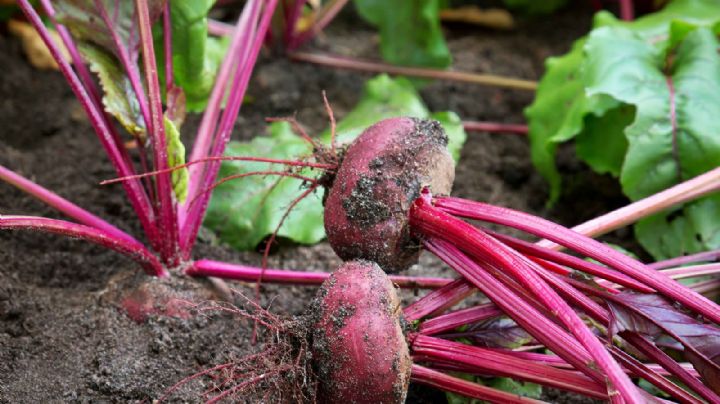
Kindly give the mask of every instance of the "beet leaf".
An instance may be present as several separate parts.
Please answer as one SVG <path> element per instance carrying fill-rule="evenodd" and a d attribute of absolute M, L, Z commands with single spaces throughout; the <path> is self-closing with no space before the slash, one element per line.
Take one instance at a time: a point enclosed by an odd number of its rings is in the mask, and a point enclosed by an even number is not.
<path fill-rule="evenodd" d="M 671 345 L 664 341 L 669 336 L 681 344 L 686 358 L 703 377 L 704 381 L 716 392 L 720 392 L 720 328 L 709 324 L 702 323 L 678 310 L 665 299 L 655 294 L 645 294 L 621 293 L 606 300 L 612 314 L 610 328 L 612 334 L 627 330 L 637 332 L 652 338 L 659 345 Z"/>
<path fill-rule="evenodd" d="M 380 34 L 380 49 L 383 59 L 390 63 L 399 65 L 444 68 L 451 64 L 451 55 L 443 36 L 440 24 L 439 14 L 440 0 L 413 1 L 399 0 L 384 1 L 374 0 L 355 0 L 355 5 L 360 15 L 368 22 L 378 27 Z"/>
<path fill-rule="evenodd" d="M 83 57 L 100 79 L 104 91 L 103 102 L 106 111 L 115 117 L 130 133 L 144 142 L 149 119 L 149 111 L 138 65 L 140 46 L 140 33 L 136 19 L 137 15 L 133 1 L 107 0 L 60 0 L 55 4 L 58 21 L 68 28 L 79 45 Z M 162 12 L 164 0 L 152 0 L 147 2 L 151 22 L 157 20 Z"/>
<path fill-rule="evenodd" d="M 710 170 L 720 164 L 720 124 L 714 117 L 720 115 L 720 56 L 717 52 L 718 42 L 710 26 L 720 21 L 720 3 L 707 0 L 676 0 L 659 12 L 631 22 L 620 22 L 605 11 L 596 15 L 593 29 L 588 36 L 577 41 L 571 52 L 564 56 L 548 59 L 546 75 L 541 82 L 534 104 L 525 111 L 529 119 L 533 162 L 551 184 L 551 202 L 559 196 L 560 178 L 554 163 L 555 150 L 558 144 L 574 138 L 578 155 L 596 171 L 619 177 L 624 193 L 633 200 L 638 200 Z M 658 259 L 720 247 L 720 197 L 706 197 L 675 211 L 649 218 L 636 225 L 637 238 L 647 250 Z"/>
<path fill-rule="evenodd" d="M 175 124 L 168 117 L 164 117 L 165 134 L 167 139 L 168 159 L 167 167 L 172 167 L 185 164 L 185 148 L 180 138 L 180 134 Z M 183 202 L 187 199 L 189 176 L 188 168 L 183 168 L 172 172 L 171 176 L 173 192 L 176 198 L 179 202 Z"/>

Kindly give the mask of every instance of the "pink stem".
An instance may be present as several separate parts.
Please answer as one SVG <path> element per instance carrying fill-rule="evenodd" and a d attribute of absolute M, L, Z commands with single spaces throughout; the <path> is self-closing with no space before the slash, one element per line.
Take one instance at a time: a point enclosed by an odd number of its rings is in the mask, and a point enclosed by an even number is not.
<path fill-rule="evenodd" d="M 202 119 L 189 160 L 195 161 L 208 157 L 210 150 L 214 133 L 216 129 L 222 108 L 223 101 L 227 93 L 230 76 L 237 67 L 238 63 L 243 61 L 242 57 L 247 53 L 246 49 L 253 33 L 259 5 L 257 1 L 251 1 L 246 4 L 238 20 L 230 46 L 219 70 Z M 196 196 L 197 188 L 201 186 L 201 179 L 206 167 L 194 167 L 189 170 L 190 178 L 188 186 L 188 195 L 192 197 Z M 184 228 L 188 209 L 186 204 L 180 204 L 178 212 L 180 229 Z"/>
<path fill-rule="evenodd" d="M 323 9 L 319 12 L 319 16 L 312 26 L 306 30 L 297 34 L 293 31 L 291 32 L 292 38 L 288 47 L 291 51 L 298 48 L 321 32 L 334 18 L 348 2 L 348 0 L 331 0 L 328 4 L 323 6 Z"/>
<path fill-rule="evenodd" d="M 620 4 L 620 15 L 622 20 L 627 21 L 632 21 L 634 18 L 634 8 L 632 0 L 619 0 Z"/>
<path fill-rule="evenodd" d="M 709 280 L 696 283 L 688 286 L 698 293 L 705 294 L 709 294 L 713 291 L 716 295 L 720 289 L 720 279 L 713 279 Z"/>
<path fill-rule="evenodd" d="M 646 338 L 636 333 L 623 332 L 619 335 L 631 344 L 644 355 L 656 362 L 672 374 L 693 391 L 711 403 L 720 403 L 720 397 L 711 390 L 695 377 L 686 370 L 677 362 L 656 346 Z"/>
<path fill-rule="evenodd" d="M 424 335 L 432 335 L 437 334 L 454 329 L 463 325 L 470 324 L 503 315 L 503 313 L 494 303 L 486 303 L 481 305 L 465 309 L 459 310 L 423 321 L 420 326 L 419 332 Z"/>
<path fill-rule="evenodd" d="M 290 48 L 290 45 L 296 37 L 297 24 L 302 16 L 302 11 L 307 1 L 308 0 L 290 0 L 293 6 L 287 7 L 288 0 L 284 3 L 285 25 L 284 40 L 286 48 Z"/>
<path fill-rule="evenodd" d="M 138 102 L 144 121 L 149 132 L 151 119 L 150 110 L 145 93 L 135 61 L 131 60 L 128 50 L 124 45 L 117 32 L 118 27 L 115 27 L 108 14 L 106 9 L 100 0 L 94 0 L 95 8 L 103 22 L 106 26 L 117 52 L 118 57 L 123 69 L 127 75 L 134 93 Z"/>
<path fill-rule="evenodd" d="M 720 263 L 712 263 L 714 264 L 709 264 L 689 266 L 683 267 L 673 268 L 662 270 L 661 272 L 672 279 L 683 279 L 691 277 L 701 276 L 706 275 L 714 275 L 720 273 Z"/>
<path fill-rule="evenodd" d="M 447 70 L 441 70 L 417 67 L 397 66 L 383 63 L 332 55 L 302 52 L 290 53 L 290 59 L 331 67 L 365 72 L 382 73 L 415 77 L 453 81 L 533 91 L 537 89 L 537 83 L 532 81 L 485 74 L 480 74 Z"/>
<path fill-rule="evenodd" d="M 40 18 L 27 0 L 18 0 L 19 5 L 28 19 L 40 35 L 52 55 L 76 96 L 85 110 L 96 133 L 111 161 L 118 175 L 123 177 L 133 175 L 134 172 L 124 151 L 119 145 L 119 140 L 114 132 L 110 128 L 112 127 L 106 119 L 107 116 L 102 113 L 100 107 L 94 103 L 94 99 L 83 86 L 69 64 L 63 58 L 57 46 L 51 38 L 47 29 Z M 123 186 L 147 236 L 151 240 L 157 240 L 157 229 L 154 223 L 154 214 L 147 195 L 139 181 L 128 181 Z"/>
<path fill-rule="evenodd" d="M 467 279 L 471 279 L 474 284 L 514 321 L 549 349 L 587 375 L 598 381 L 603 381 L 604 377 L 591 368 L 593 361 L 585 349 L 568 333 L 538 311 L 535 307 L 524 300 L 492 276 L 484 271 L 479 265 L 466 256 L 453 245 L 444 241 L 431 239 L 424 242 L 426 248 L 441 259 Z"/>
<path fill-rule="evenodd" d="M 231 24 L 211 19 L 208 19 L 208 31 L 211 35 L 218 36 L 232 36 L 235 31 L 235 26 Z"/>
<path fill-rule="evenodd" d="M 153 143 L 154 165 L 157 170 L 167 169 L 168 158 L 167 143 L 165 133 L 162 100 L 158 79 L 157 67 L 153 42 L 152 29 L 147 2 L 143 0 L 135 0 L 136 9 L 139 27 L 145 77 L 148 88 L 151 123 L 149 132 Z M 175 205 L 173 200 L 170 174 L 159 174 L 156 178 L 158 205 L 160 224 L 159 228 L 162 234 L 161 243 L 163 247 L 160 252 L 165 262 L 173 266 L 178 264 L 178 245 L 176 213 Z"/>
<path fill-rule="evenodd" d="M 657 270 L 691 264 L 701 262 L 712 262 L 720 259 L 720 250 L 713 250 L 711 251 L 702 252 L 690 255 L 677 257 L 653 263 L 647 264 L 648 267 Z"/>
<path fill-rule="evenodd" d="M 412 341 L 411 348 L 413 354 L 418 354 L 428 359 L 435 359 L 447 362 L 468 365 L 478 373 L 489 374 L 523 380 L 578 393 L 597 398 L 604 399 L 608 398 L 605 386 L 581 374 L 518 358 L 499 351 L 482 348 L 423 335 L 419 335 Z"/>
<path fill-rule="evenodd" d="M 647 285 L 703 315 L 716 323 L 720 323 L 720 309 L 718 305 L 681 284 L 674 281 L 662 273 L 648 268 L 643 264 L 595 240 L 542 218 L 531 215 L 511 209 L 498 207 L 482 203 L 447 197 L 439 197 L 435 199 L 437 208 L 443 212 L 462 217 L 510 226 L 553 241 L 597 260 Z"/>
<path fill-rule="evenodd" d="M 260 268 L 208 260 L 199 260 L 192 263 L 186 270 L 186 274 L 193 276 L 215 277 L 250 282 L 256 282 L 260 273 L 264 270 Z M 319 285 L 329 277 L 330 273 L 320 272 L 309 272 L 274 269 L 265 269 L 263 276 L 263 282 L 296 284 L 301 285 Z M 452 280 L 441 278 L 419 277 L 390 275 L 391 282 L 402 288 L 416 289 L 437 288 L 448 284 Z"/>
<path fill-rule="evenodd" d="M 656 371 L 648 367 L 620 349 L 614 347 L 610 351 L 621 364 L 627 368 L 629 372 L 638 377 L 641 377 L 658 388 L 674 397 L 682 403 L 698 403 L 697 398 L 675 384 L 661 375 Z"/>
<path fill-rule="evenodd" d="M 172 24 L 171 17 L 170 2 L 168 1 L 165 5 L 163 12 L 163 45 L 165 64 L 165 86 L 166 94 L 170 93 L 170 89 L 174 87 L 174 74 L 172 48 Z"/>
<path fill-rule="evenodd" d="M 495 232 L 483 230 L 507 245 L 522 253 L 530 255 L 575 269 L 613 282 L 645 293 L 652 293 L 654 290 L 628 276 L 603 266 L 576 257 L 568 254 L 545 248 L 529 242 Z"/>
<path fill-rule="evenodd" d="M 443 312 L 477 291 L 476 288 L 464 279 L 458 279 L 436 290 L 429 293 L 420 299 L 406 307 L 403 311 L 405 318 L 409 321 L 415 321 L 427 316 Z"/>
<path fill-rule="evenodd" d="M 609 379 L 611 391 L 617 389 L 619 393 L 628 403 L 643 402 L 637 389 L 621 368 L 591 331 L 566 302 L 535 272 L 529 268 L 527 261 L 523 262 L 519 254 L 476 228 L 433 207 L 427 197 L 423 196 L 414 202 L 410 215 L 410 225 L 426 236 L 439 237 L 459 245 L 472 254 L 508 273 L 532 293 L 534 297 L 547 306 L 581 343 L 588 351 Z M 462 274 L 479 288 L 480 280 L 471 274 Z"/>
<path fill-rule="evenodd" d="M 136 239 L 104 220 L 58 195 L 10 170 L 0 165 L 0 179 L 36 198 L 66 215 L 87 226 L 96 228 L 114 236 L 119 239 L 123 239 L 131 243 L 139 243 Z"/>
<path fill-rule="evenodd" d="M 507 124 L 491 122 L 469 121 L 463 121 L 463 128 L 467 131 L 499 133 L 505 133 L 523 135 L 527 135 L 528 131 L 528 126 L 519 124 Z"/>
<path fill-rule="evenodd" d="M 676 205 L 682 204 L 720 190 L 720 167 L 705 173 L 655 194 L 581 224 L 571 229 L 576 232 L 589 237 L 596 237 L 633 223 L 640 219 L 662 211 Z M 538 244 L 546 248 L 560 249 L 560 246 L 548 240 L 541 240 Z"/>
<path fill-rule="evenodd" d="M 113 234 L 100 229 L 61 220 L 30 216 L 22 216 L 0 215 L 0 229 L 15 229 L 32 230 L 62 235 L 67 237 L 76 238 L 91 242 L 120 253 L 138 262 L 149 275 L 161 277 L 167 275 L 166 271 L 154 255 L 138 242 L 132 242 L 122 238 L 118 238 Z"/>
<path fill-rule="evenodd" d="M 240 71 L 230 90 L 230 98 L 220 123 L 218 133 L 211 154 L 213 156 L 222 156 L 231 134 L 234 123 L 238 115 L 242 102 L 253 68 L 276 6 L 278 0 L 268 0 L 264 3 L 263 14 L 249 54 L 243 58 L 244 63 L 238 67 Z M 188 255 L 194 243 L 209 202 L 210 194 L 203 194 L 191 210 L 183 229 L 184 239 L 181 240 L 184 253 Z M 220 168 L 220 163 L 211 163 L 206 168 L 205 174 L 200 185 L 200 189 L 204 189 L 212 185 L 216 178 Z"/>
<path fill-rule="evenodd" d="M 55 11 L 49 0 L 41 0 L 41 3 L 46 13 L 54 25 L 71 57 L 73 65 L 77 73 L 82 84 L 87 90 L 96 109 L 101 112 L 106 122 L 111 122 L 112 119 L 108 113 L 104 111 L 100 93 L 84 61 L 67 28 L 57 22 L 55 15 Z M 117 147 L 125 160 L 126 164 L 131 165 L 131 159 L 115 126 L 113 125 L 107 125 Z M 137 135 L 133 134 L 139 146 L 139 154 L 142 170 L 148 171 L 149 167 L 143 143 Z M 155 199 L 152 190 L 152 185 L 148 179 L 145 183 L 146 191 L 150 191 L 150 200 Z M 158 240 L 150 238 L 151 245 L 156 249 L 160 249 L 157 244 Z"/>
<path fill-rule="evenodd" d="M 494 403 L 520 404 L 529 403 L 542 403 L 542 401 L 516 395 L 484 386 L 417 365 L 413 363 L 412 368 L 411 380 L 415 382 L 431 386 L 441 390 L 463 395 L 467 397 L 488 401 Z"/>

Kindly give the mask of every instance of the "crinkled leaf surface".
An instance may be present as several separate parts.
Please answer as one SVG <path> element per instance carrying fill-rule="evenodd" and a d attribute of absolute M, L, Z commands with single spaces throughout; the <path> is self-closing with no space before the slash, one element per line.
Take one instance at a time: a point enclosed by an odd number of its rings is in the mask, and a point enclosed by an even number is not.
<path fill-rule="evenodd" d="M 577 154 L 596 171 L 619 176 L 625 194 L 635 201 L 720 165 L 720 122 L 715 117 L 720 116 L 720 58 L 717 39 L 711 28 L 720 18 L 720 3 L 706 0 L 676 0 L 662 11 L 628 23 L 619 21 L 605 12 L 596 16 L 593 32 L 575 44 L 572 51 L 563 57 L 550 59 L 534 103 L 526 111 L 529 121 L 533 162 L 551 184 L 551 202 L 559 196 L 560 180 L 554 161 L 555 149 L 559 143 L 575 138 Z M 667 252 L 679 255 L 720 247 L 720 218 L 716 203 L 706 199 L 688 205 L 678 211 L 647 219 L 636 226 L 636 233 L 643 246 L 658 259 L 668 257 Z M 705 215 L 702 223 L 690 218 L 690 210 Z"/>
<path fill-rule="evenodd" d="M 110 51 L 115 55 L 119 56 L 120 49 L 116 44 L 116 39 L 132 60 L 137 61 L 140 43 L 140 37 L 135 10 L 134 1 L 118 0 L 57 0 L 54 4 L 59 22 L 68 27 L 75 38 L 81 41 L 93 43 L 105 50 Z M 161 14 L 165 0 L 147 0 L 151 21 L 155 21 Z"/>
<path fill-rule="evenodd" d="M 612 316 L 610 327 L 610 332 L 614 334 L 625 330 L 639 333 L 656 340 L 666 334 L 673 338 L 682 344 L 686 358 L 703 377 L 705 383 L 715 391 L 720 393 L 720 328 L 710 324 L 704 324 L 678 310 L 666 300 L 655 294 L 644 294 L 622 293 L 617 295 L 611 300 L 607 300 Z"/>
<path fill-rule="evenodd" d="M 216 231 L 224 241 L 239 249 L 252 249 L 276 228 L 285 210 L 304 190 L 301 180 L 287 178 L 279 181 L 276 176 L 255 176 L 230 181 L 215 189 L 205 223 L 210 228 Z M 337 125 L 337 141 L 339 145 L 350 143 L 366 128 L 382 119 L 400 116 L 437 119 L 445 128 L 449 138 L 449 148 L 457 160 L 466 136 L 458 116 L 450 112 L 431 114 L 410 82 L 403 78 L 391 79 L 386 74 L 367 81 L 362 99 Z M 259 137 L 250 142 L 231 142 L 228 147 L 227 155 L 269 157 L 292 160 L 311 155 L 311 149 L 300 137 L 292 133 L 286 123 L 274 123 L 270 126 L 270 137 Z M 312 194 L 295 207 L 284 225 L 278 235 L 306 244 L 316 243 L 324 238 L 323 209 L 321 203 L 322 189 Z M 251 171 L 264 170 L 286 170 L 283 166 L 258 163 L 227 162 L 222 165 L 220 177 Z M 320 135 L 320 139 L 325 145 L 330 143 L 330 132 L 327 130 Z M 313 176 L 312 172 L 305 170 L 304 174 Z"/>
<path fill-rule="evenodd" d="M 213 194 L 204 224 L 214 230 L 222 240 L 239 249 L 253 249 L 266 237 L 274 231 L 288 207 L 305 189 L 302 181 L 297 179 L 270 175 L 266 176 L 252 176 L 230 181 L 216 188 Z M 280 122 L 269 125 L 270 135 L 257 137 L 250 142 L 229 142 L 226 154 L 238 156 L 259 156 L 272 158 L 295 159 L 310 154 L 310 148 L 300 137 L 293 133 L 288 122 Z M 322 203 L 321 203 L 322 189 L 304 199 L 294 207 L 283 225 L 278 232 L 278 236 L 289 238 L 301 243 L 314 243 L 320 241 L 324 236 Z M 252 162 L 223 162 L 218 178 L 254 171 L 285 171 L 286 167 L 282 165 Z M 307 170 L 302 170 L 303 174 L 313 175 Z"/>
<path fill-rule="evenodd" d="M 184 89 L 188 110 L 196 112 L 204 110 L 215 80 L 215 76 L 229 45 L 229 38 L 216 38 L 208 36 L 208 26 L 207 15 L 215 0 L 172 0 L 170 4 L 172 23 L 172 30 L 174 79 L 177 85 Z"/>
<path fill-rule="evenodd" d="M 164 122 L 167 146 L 168 167 L 173 167 L 185 164 L 185 148 L 180 138 L 180 134 L 175 124 L 165 115 Z M 180 169 L 174 170 L 171 175 L 173 191 L 177 200 L 182 203 L 187 199 L 189 176 L 189 169 L 186 167 Z"/>
<path fill-rule="evenodd" d="M 362 17 L 379 29 L 381 53 L 384 59 L 390 63 L 400 65 L 445 68 L 451 64 L 451 56 L 442 33 L 439 16 L 439 0 L 355 0 L 355 6 Z"/>
<path fill-rule="evenodd" d="M 128 76 L 120 62 L 122 54 L 126 55 L 131 67 L 137 69 L 140 41 L 140 36 L 136 16 L 134 2 L 122 0 L 60 0 L 53 3 L 56 8 L 58 20 L 70 30 L 74 38 L 79 42 L 82 55 L 99 78 L 104 92 L 103 101 L 106 111 L 112 115 L 132 134 L 144 139 L 146 131 L 146 126 L 140 110 L 136 95 L 132 89 Z M 155 21 L 161 14 L 165 0 L 148 0 L 148 5 L 151 21 Z"/>
<path fill-rule="evenodd" d="M 144 139 L 146 135 L 146 128 L 139 104 L 129 80 L 114 56 L 95 45 L 87 44 L 80 48 L 83 57 L 89 65 L 91 71 L 97 74 L 104 93 L 102 100 L 105 110 L 117 119 L 129 133 Z"/>

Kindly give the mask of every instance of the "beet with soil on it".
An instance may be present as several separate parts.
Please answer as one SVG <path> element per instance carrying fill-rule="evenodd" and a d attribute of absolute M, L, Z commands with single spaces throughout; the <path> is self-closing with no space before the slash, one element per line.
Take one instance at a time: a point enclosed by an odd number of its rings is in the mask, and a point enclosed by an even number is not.
<path fill-rule="evenodd" d="M 393 284 L 378 265 L 368 261 L 352 261 L 344 264 L 323 283 L 312 306 L 310 315 L 314 320 L 313 342 L 312 347 L 314 365 L 319 383 L 318 396 L 319 402 L 338 403 L 404 403 L 409 385 L 412 362 L 402 327 L 400 302 Z"/>
<path fill-rule="evenodd" d="M 453 160 L 447 149 L 448 139 L 440 124 L 436 121 L 404 117 L 384 119 L 365 130 L 348 148 L 325 203 L 325 227 L 329 242 L 337 254 L 345 260 L 366 259 L 378 263 L 385 271 L 394 272 L 404 269 L 417 262 L 420 251 L 419 243 L 413 237 L 408 226 L 408 210 L 423 188 L 427 187 L 436 195 L 446 195 L 450 193 L 455 174 Z"/>

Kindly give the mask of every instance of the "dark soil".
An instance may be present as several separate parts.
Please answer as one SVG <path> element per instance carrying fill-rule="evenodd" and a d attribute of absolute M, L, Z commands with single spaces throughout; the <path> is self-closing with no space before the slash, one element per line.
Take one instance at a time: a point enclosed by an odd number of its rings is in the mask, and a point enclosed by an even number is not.
<path fill-rule="evenodd" d="M 145 281 L 136 264 L 116 254 L 81 242 L 29 232 L 0 232 L 0 402 L 105 402 L 152 401 L 178 381 L 198 371 L 252 351 L 249 339 L 253 325 L 232 316 L 218 313 L 181 319 L 154 315 L 140 325 L 118 310 L 116 294 Z M 114 173 L 72 93 L 58 72 L 37 71 L 26 63 L 17 40 L 0 33 L 0 163 L 32 179 L 140 238 L 141 230 L 119 186 L 98 186 L 100 180 L 114 177 Z M 457 171 L 456 195 L 535 213 L 571 225 L 626 203 L 613 180 L 592 174 L 565 149 L 561 154 L 560 166 L 566 177 L 567 188 L 561 201 L 551 212 L 544 209 L 547 187 L 531 165 L 527 140 L 521 136 L 480 133 L 471 133 Z M 268 51 L 261 58 L 248 93 L 254 101 L 244 106 L 236 126 L 235 139 L 246 139 L 263 132 L 265 117 L 298 114 L 299 119 L 317 133 L 327 124 L 320 93 L 325 89 L 338 117 L 343 117 L 359 98 L 367 75 L 293 63 Z M 544 57 L 566 52 L 573 40 L 588 31 L 592 11 L 579 6 L 550 17 L 522 20 L 515 31 L 499 32 L 460 24 L 446 27 L 457 69 L 536 79 L 542 75 Z M 523 123 L 522 111 L 532 100 L 532 93 L 436 81 L 421 92 L 431 110 L 453 110 L 465 119 Z M 348 11 L 312 46 L 344 54 L 377 58 L 377 36 Z M 326 243 L 310 247 L 285 245 L 273 255 L 270 264 L 274 267 L 329 271 L 340 263 Z M 266 285 L 261 302 L 274 313 L 289 316 L 301 313 L 314 295 L 314 288 Z M 56 212 L 4 183 L 0 185 L 0 213 L 60 217 Z M 194 256 L 259 265 L 258 253 L 239 253 L 202 237 Z M 209 382 L 204 378 L 184 385 L 172 399 L 196 403 Z M 192 299 L 207 299 L 206 285 L 197 280 L 176 281 L 175 287 Z M 405 273 L 416 275 L 450 274 L 448 270 L 425 255 L 419 264 Z M 408 402 L 443 402 L 444 394 L 414 386 Z M 252 286 L 235 282 L 231 286 L 251 295 Z M 627 231 L 611 237 L 629 247 Z M 554 395 L 547 398 L 561 403 L 573 399 L 570 395 Z M 405 302 L 414 298 L 412 292 L 405 292 Z"/>

